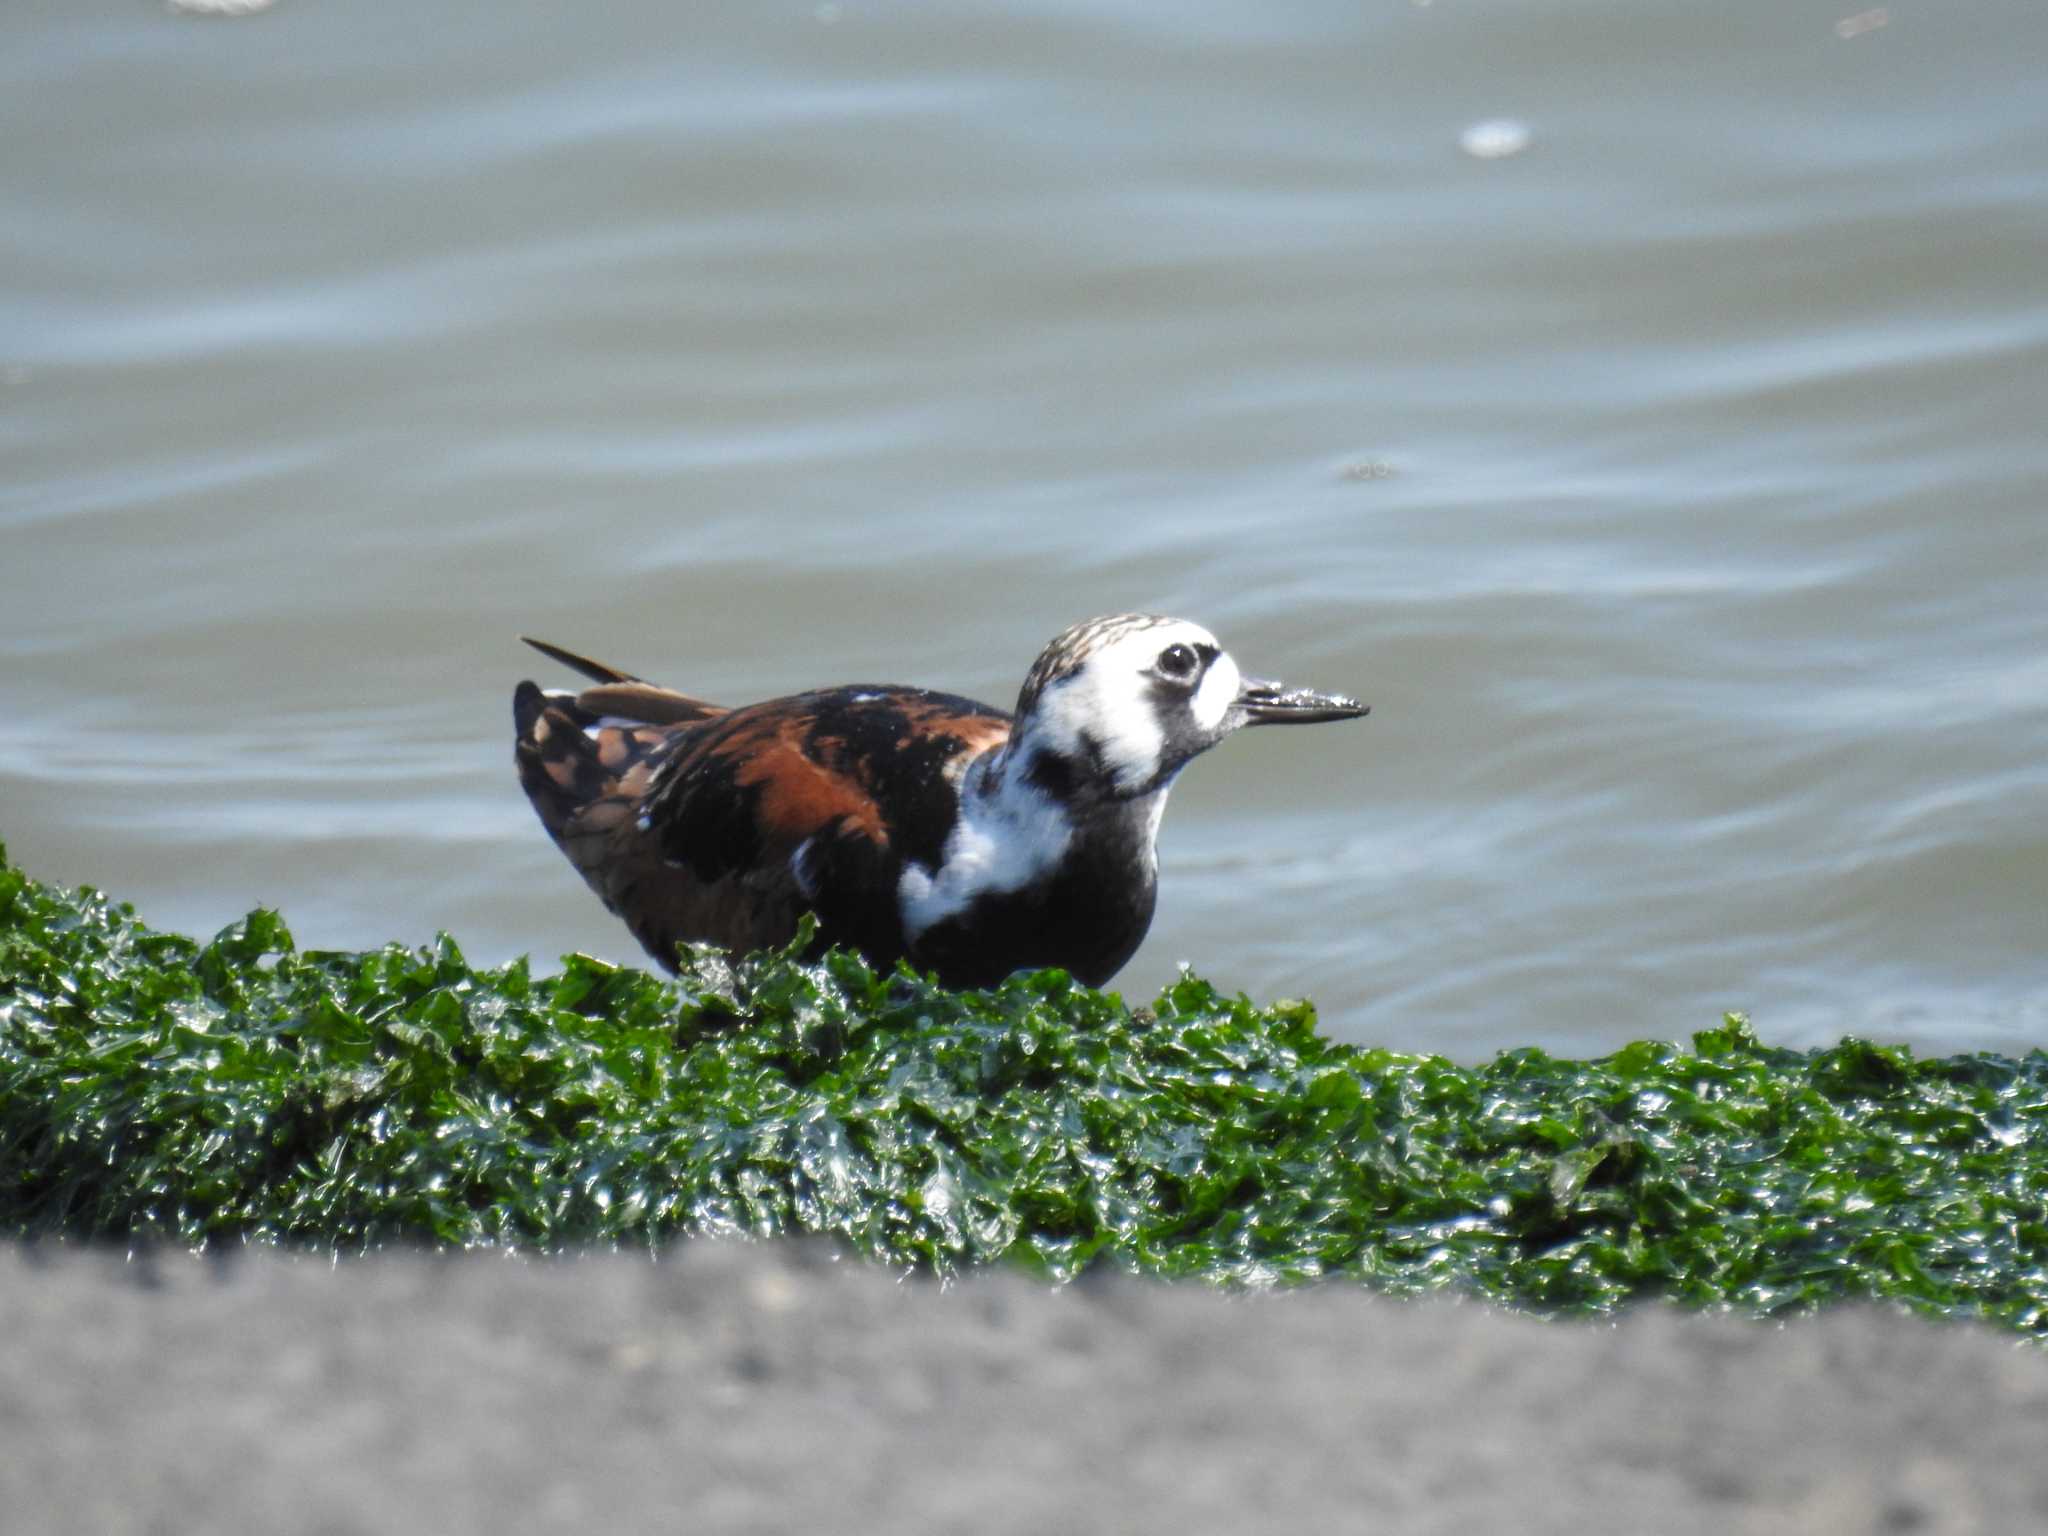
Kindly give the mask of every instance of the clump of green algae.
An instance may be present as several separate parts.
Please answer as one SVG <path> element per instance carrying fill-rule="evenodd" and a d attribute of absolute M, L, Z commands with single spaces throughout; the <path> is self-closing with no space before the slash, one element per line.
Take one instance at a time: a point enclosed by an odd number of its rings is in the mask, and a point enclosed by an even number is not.
<path fill-rule="evenodd" d="M 1187 975 L 1141 1011 L 1050 971 L 959 994 L 905 971 L 877 975 L 855 955 L 692 956 L 675 982 L 573 955 L 556 976 L 471 967 L 445 935 L 427 949 L 300 953 L 278 915 L 260 909 L 207 944 L 152 929 L 95 891 L 56 892 L 10 867 L 0 846 L 0 1232 L 208 1244 L 265 1240 L 348 1252 L 395 1241 L 550 1250 L 708 1234 L 830 1233 L 877 1260 L 947 1271 L 1001 1259 L 1062 1281 L 1099 1262 L 1152 1274 L 1258 1285 L 1340 1274 L 1404 1294 L 1452 1285 L 1542 1313 L 1598 1313 L 1648 1295 L 1767 1313 L 1868 1296 L 2048 1334 L 2048 1055 L 1927 1058 L 1851 1040 L 1815 1053 L 1770 1049 L 1735 1016 L 1681 1047 L 1644 1041 L 1592 1062 L 1515 1049 L 1480 1067 L 1335 1043 L 1319 1034 L 1305 1002 L 1260 1008 Z"/>

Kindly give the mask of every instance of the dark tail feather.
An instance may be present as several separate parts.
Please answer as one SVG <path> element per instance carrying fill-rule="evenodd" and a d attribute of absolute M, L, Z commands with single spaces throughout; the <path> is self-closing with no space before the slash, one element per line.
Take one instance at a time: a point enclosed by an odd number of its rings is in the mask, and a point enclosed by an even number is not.
<path fill-rule="evenodd" d="M 635 683 L 643 680 L 635 676 L 532 637 L 521 636 L 523 642 L 552 659 L 600 683 Z"/>
<path fill-rule="evenodd" d="M 604 717 L 655 725 L 685 724 L 726 713 L 725 707 L 656 685 L 537 639 L 521 637 L 527 645 L 594 680 L 599 686 L 584 690 L 575 700 L 579 726 L 587 726 Z"/>

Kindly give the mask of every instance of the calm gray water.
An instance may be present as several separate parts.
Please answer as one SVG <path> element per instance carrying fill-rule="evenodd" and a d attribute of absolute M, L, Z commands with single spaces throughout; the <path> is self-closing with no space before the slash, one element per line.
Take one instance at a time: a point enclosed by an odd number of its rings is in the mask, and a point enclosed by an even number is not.
<path fill-rule="evenodd" d="M 509 770 L 508 691 L 520 676 L 565 680 L 516 643 L 528 631 L 735 703 L 826 681 L 913 681 L 1008 703 L 1037 647 L 1073 618 L 1133 607 L 1183 613 L 1216 628 L 1249 669 L 1368 697 L 1364 724 L 1240 737 L 1189 771 L 1164 824 L 1161 917 L 1120 986 L 1146 995 L 1184 959 L 1254 998 L 1307 993 L 1341 1036 L 1468 1057 L 1528 1042 L 1574 1052 L 1692 1031 L 1737 1008 L 1790 1045 L 1856 1032 L 1939 1050 L 2048 1044 L 2048 7 L 2016 3 L 1394 3 L 472 5 L 293 0 L 239 21 L 64 0 L 13 0 L 0 24 L 0 661 L 0 839 L 36 875 L 105 886 L 163 925 L 208 932 L 259 901 L 283 908 L 304 945 L 353 947 L 453 930 L 475 958 L 637 953 L 539 832 Z M 1459 137 L 1494 117 L 1527 125 L 1526 150 L 1481 159 Z"/>

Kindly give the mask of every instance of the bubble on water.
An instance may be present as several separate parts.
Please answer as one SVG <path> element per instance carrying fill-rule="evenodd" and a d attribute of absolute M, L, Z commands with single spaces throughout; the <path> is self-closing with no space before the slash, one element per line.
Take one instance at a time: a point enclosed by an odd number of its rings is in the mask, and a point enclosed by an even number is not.
<path fill-rule="evenodd" d="M 1480 159 L 1502 158 L 1518 154 L 1528 147 L 1532 136 L 1529 125 L 1516 119 L 1498 118 L 1473 123 L 1464 129 L 1460 136 L 1460 146 L 1467 154 Z"/>

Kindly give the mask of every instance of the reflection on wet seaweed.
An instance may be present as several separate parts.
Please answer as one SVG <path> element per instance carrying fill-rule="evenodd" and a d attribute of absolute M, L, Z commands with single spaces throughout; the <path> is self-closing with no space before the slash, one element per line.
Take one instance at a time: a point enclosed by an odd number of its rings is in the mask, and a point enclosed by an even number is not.
<path fill-rule="evenodd" d="M 1341 1274 L 1399 1293 L 1456 1284 L 1538 1312 L 1600 1313 L 1644 1295 L 1772 1313 L 1849 1297 L 1887 1297 L 2038 1333 L 2048 1324 L 2048 1157 L 2033 1130 L 2048 1113 L 2048 1055 L 1925 1058 L 1852 1040 L 1815 1053 L 1772 1049 L 1734 1017 L 1679 1046 L 1644 1042 L 1592 1061 L 1510 1050 L 1482 1067 L 1331 1042 L 1302 1001 L 1257 1008 L 1187 975 L 1139 1011 L 1047 971 L 984 993 L 950 993 L 906 972 L 877 976 L 856 958 L 697 957 L 673 983 L 578 956 L 544 980 L 525 965 L 474 969 L 446 936 L 428 949 L 298 953 L 279 916 L 260 910 L 206 944 L 154 930 L 97 893 L 53 891 L 0 863 L 0 1231 L 170 1240 L 199 1247 L 256 1240 L 350 1251 L 401 1240 L 553 1250 L 588 1243 L 650 1245 L 688 1234 L 831 1233 L 874 1259 L 946 1272 L 1001 1259 L 1062 1281 L 1095 1264 L 1252 1287 Z"/>

